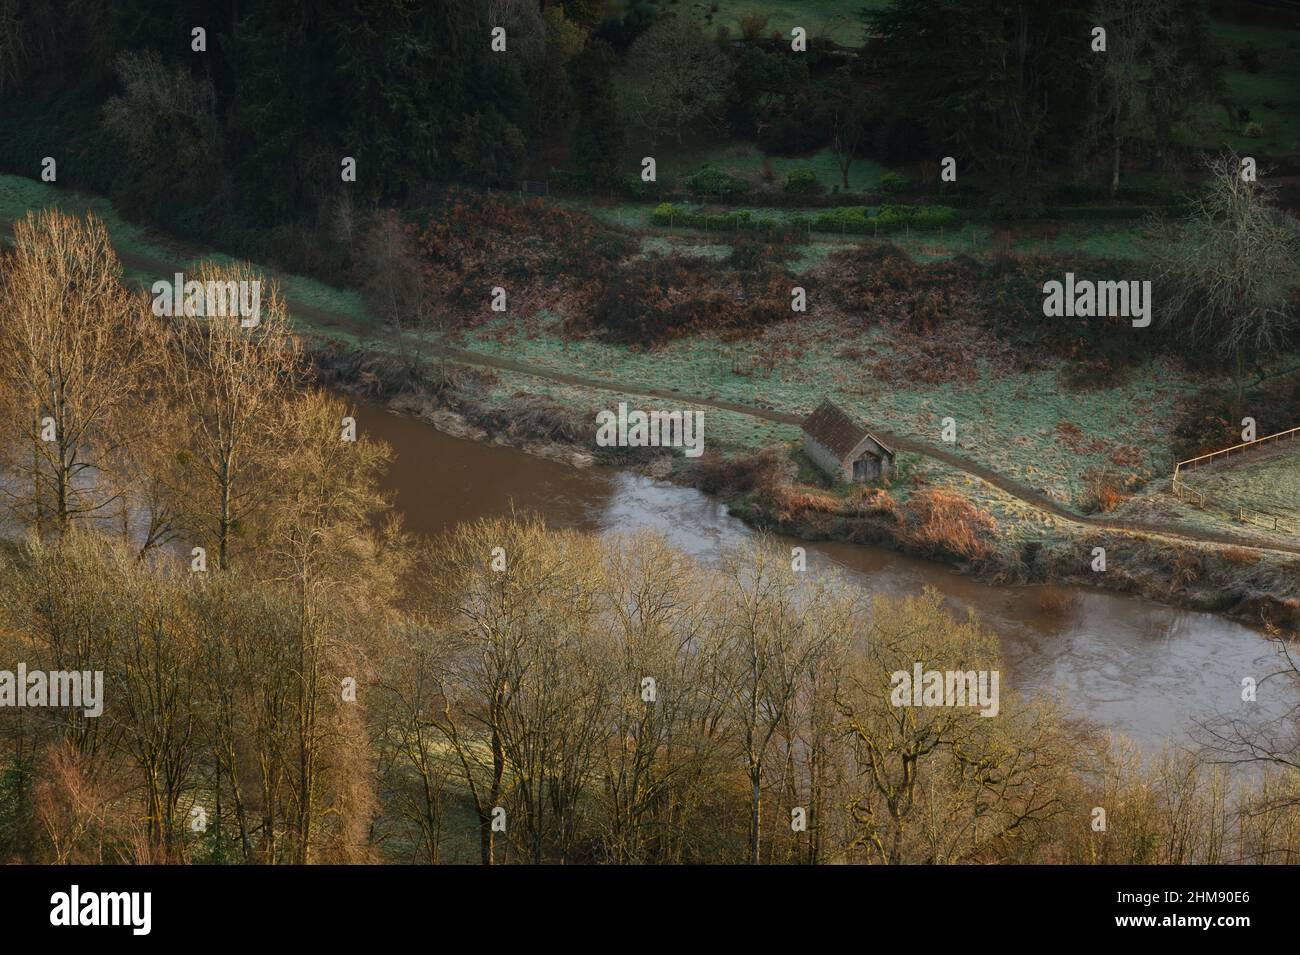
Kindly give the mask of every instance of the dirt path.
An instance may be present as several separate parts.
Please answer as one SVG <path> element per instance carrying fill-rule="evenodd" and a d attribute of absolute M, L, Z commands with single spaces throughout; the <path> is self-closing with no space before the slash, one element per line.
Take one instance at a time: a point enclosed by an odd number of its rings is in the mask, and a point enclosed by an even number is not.
<path fill-rule="evenodd" d="M 1276 551 L 1300 555 L 1300 544 L 1263 543 L 1240 535 L 1187 528 L 1173 528 L 1153 523 L 1111 519 L 1104 516 L 1080 514 L 1028 485 L 946 449 L 880 429 L 873 429 L 877 435 L 896 448 L 936 460 L 983 480 L 1019 500 L 1056 517 L 1098 529 L 1151 534 L 1172 539 Z M 464 364 L 517 372 L 551 381 L 587 388 L 664 399 L 737 413 L 798 427 L 803 419 L 798 415 L 765 407 L 714 399 L 612 379 L 598 379 L 551 370 L 523 362 L 448 346 L 426 346 L 435 355 L 442 355 Z M 317 327 L 348 330 L 361 335 L 401 342 L 392 335 L 377 335 L 375 329 L 339 314 L 316 308 L 286 296 L 285 302 L 291 313 L 310 320 Z M 120 261 L 130 269 L 169 276 L 180 270 L 177 264 L 129 252 L 119 252 Z M 12 236 L 12 221 L 0 219 L 0 236 Z"/>

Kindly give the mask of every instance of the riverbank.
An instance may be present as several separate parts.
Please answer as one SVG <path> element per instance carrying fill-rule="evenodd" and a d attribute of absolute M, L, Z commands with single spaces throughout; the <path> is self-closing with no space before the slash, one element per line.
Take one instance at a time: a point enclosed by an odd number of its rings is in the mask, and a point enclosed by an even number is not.
<path fill-rule="evenodd" d="M 1271 631 L 1300 629 L 1300 560 L 1293 555 L 1231 544 L 1181 541 L 1151 533 L 1105 528 L 1039 514 L 1037 537 L 1025 534 L 1024 505 L 973 475 L 954 473 L 934 462 L 906 461 L 913 486 L 895 489 L 829 488 L 797 449 L 797 428 L 775 429 L 778 442 L 759 449 L 723 439 L 698 461 L 655 449 L 622 450 L 616 454 L 593 446 L 595 410 L 625 400 L 638 404 L 637 395 L 591 394 L 574 387 L 524 390 L 510 375 L 445 361 L 418 368 L 384 353 L 317 341 L 310 350 L 322 383 L 419 419 L 448 435 L 509 447 L 578 468 L 605 463 L 702 490 L 728 506 L 730 512 L 755 529 L 806 540 L 868 544 L 951 565 L 982 581 L 1000 584 L 1069 584 L 1143 597 L 1176 607 L 1222 614 Z M 1017 512 L 1016 533 L 1008 533 L 998 510 Z M 726 411 L 698 409 L 712 417 L 724 417 Z"/>

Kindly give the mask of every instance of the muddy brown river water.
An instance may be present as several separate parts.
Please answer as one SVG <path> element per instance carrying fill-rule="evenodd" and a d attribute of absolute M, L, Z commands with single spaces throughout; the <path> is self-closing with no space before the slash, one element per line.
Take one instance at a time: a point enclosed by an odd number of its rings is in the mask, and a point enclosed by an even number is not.
<path fill-rule="evenodd" d="M 1071 587 L 1009 587 L 984 584 L 945 566 L 870 547 L 786 540 L 787 545 L 807 547 L 810 572 L 836 566 L 852 584 L 874 594 L 901 595 L 934 586 L 959 612 L 971 608 L 1000 639 L 1004 656 L 1003 686 L 1023 693 L 1053 696 L 1083 718 L 1135 740 L 1145 752 L 1194 745 L 1197 724 L 1219 713 L 1275 719 L 1300 701 L 1300 691 L 1288 680 L 1264 683 L 1256 706 L 1240 702 L 1241 680 L 1277 670 L 1275 646 L 1260 632 L 1218 615 L 1177 609 L 1145 599 Z M 704 493 L 610 468 L 577 469 L 514 450 L 451 437 L 414 418 L 397 415 L 378 405 L 361 403 L 357 410 L 358 429 L 393 446 L 397 454 L 387 479 L 409 530 L 432 537 L 455 523 L 516 511 L 536 511 L 552 524 L 597 532 L 624 532 L 649 527 L 701 561 L 715 559 L 725 547 L 743 543 L 756 533 Z"/>

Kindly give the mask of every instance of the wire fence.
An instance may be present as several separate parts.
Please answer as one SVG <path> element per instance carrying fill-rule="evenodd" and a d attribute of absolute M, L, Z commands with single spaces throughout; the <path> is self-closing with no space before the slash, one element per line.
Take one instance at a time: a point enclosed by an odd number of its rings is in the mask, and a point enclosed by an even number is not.
<path fill-rule="evenodd" d="M 1235 454 L 1240 455 L 1266 444 L 1287 440 L 1300 441 L 1300 427 L 1176 463 L 1171 489 L 1178 498 L 1199 508 L 1219 511 L 1231 515 L 1240 522 L 1268 530 L 1296 535 L 1300 534 L 1300 520 L 1251 507 L 1235 500 L 1213 496 L 1202 490 L 1189 485 L 1183 478 L 1183 473 L 1221 458 L 1226 460 Z"/>

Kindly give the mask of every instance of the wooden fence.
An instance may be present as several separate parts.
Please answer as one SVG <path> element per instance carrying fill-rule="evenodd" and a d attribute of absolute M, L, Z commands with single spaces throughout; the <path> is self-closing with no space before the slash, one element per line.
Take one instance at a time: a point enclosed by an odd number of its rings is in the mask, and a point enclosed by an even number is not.
<path fill-rule="evenodd" d="M 1182 479 L 1183 472 L 1219 458 L 1230 458 L 1234 453 L 1239 455 L 1264 444 L 1286 440 L 1300 440 L 1300 427 L 1176 463 L 1172 486 L 1173 491 L 1180 500 L 1191 503 L 1202 509 L 1215 509 L 1234 516 L 1238 521 L 1265 529 L 1300 535 L 1300 521 L 1252 508 L 1235 501 L 1214 498 L 1205 492 L 1190 486 Z"/>

